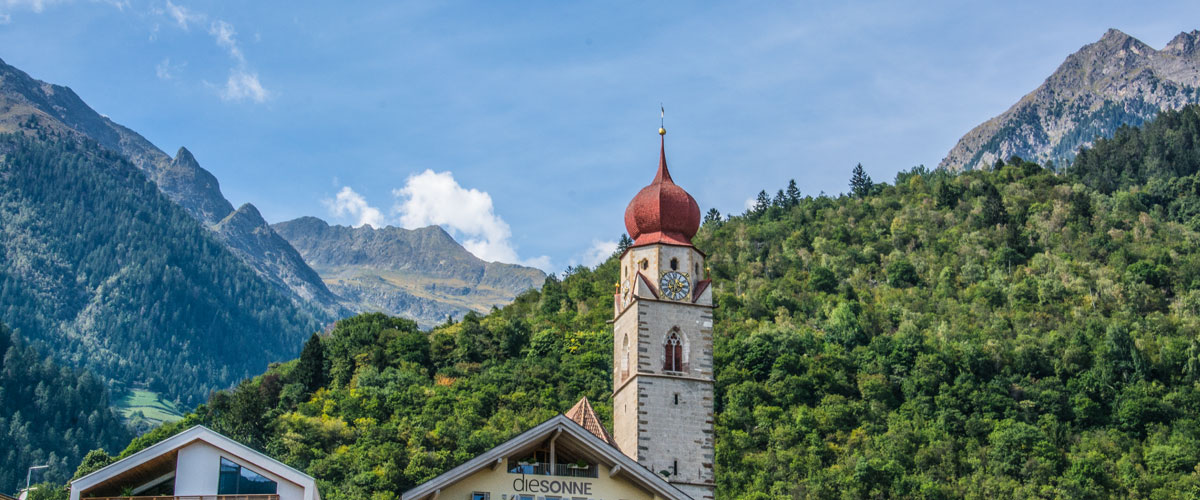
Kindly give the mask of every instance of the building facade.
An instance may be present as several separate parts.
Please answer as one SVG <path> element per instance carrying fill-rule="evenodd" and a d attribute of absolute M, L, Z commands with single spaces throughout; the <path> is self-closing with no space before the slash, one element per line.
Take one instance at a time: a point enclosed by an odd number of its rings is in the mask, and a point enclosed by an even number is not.
<path fill-rule="evenodd" d="M 633 243 L 621 256 L 621 278 L 614 299 L 613 435 L 621 451 L 695 499 L 712 499 L 714 490 L 713 321 L 710 282 L 706 277 L 705 254 L 693 246 L 691 240 L 700 226 L 700 210 L 694 199 L 671 179 L 665 157 L 665 130 L 661 129 L 660 160 L 655 179 L 635 196 L 625 212 L 625 225 Z"/>

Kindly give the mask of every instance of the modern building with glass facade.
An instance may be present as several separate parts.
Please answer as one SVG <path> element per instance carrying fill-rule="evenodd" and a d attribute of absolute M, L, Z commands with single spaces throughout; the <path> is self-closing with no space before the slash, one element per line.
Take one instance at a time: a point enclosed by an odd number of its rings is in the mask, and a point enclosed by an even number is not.
<path fill-rule="evenodd" d="M 314 478 L 202 426 L 195 426 L 70 483 L 70 499 L 136 497 L 193 499 L 286 500 L 321 500 Z"/>

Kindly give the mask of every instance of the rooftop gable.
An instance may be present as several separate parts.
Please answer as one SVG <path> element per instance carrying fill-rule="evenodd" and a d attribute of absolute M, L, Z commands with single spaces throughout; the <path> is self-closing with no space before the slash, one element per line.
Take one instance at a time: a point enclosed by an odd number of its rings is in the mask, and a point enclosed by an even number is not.
<path fill-rule="evenodd" d="M 171 454 L 188 445 L 198 441 L 203 442 L 235 457 L 250 463 L 303 488 L 305 492 L 305 500 L 321 500 L 314 478 L 285 464 L 201 425 L 197 425 L 96 471 L 70 482 L 71 500 L 78 500 L 82 492 L 92 489 L 111 479 L 165 455 Z"/>
<path fill-rule="evenodd" d="M 538 442 L 551 438 L 561 439 L 566 438 L 612 470 L 612 476 L 618 475 L 654 494 L 656 498 L 671 500 L 692 500 L 688 496 L 662 478 L 622 453 L 618 449 L 564 415 L 560 414 L 474 458 L 402 494 L 401 500 L 425 500 L 433 498 L 443 489 L 460 481 L 485 468 L 501 463 L 511 455 Z"/>

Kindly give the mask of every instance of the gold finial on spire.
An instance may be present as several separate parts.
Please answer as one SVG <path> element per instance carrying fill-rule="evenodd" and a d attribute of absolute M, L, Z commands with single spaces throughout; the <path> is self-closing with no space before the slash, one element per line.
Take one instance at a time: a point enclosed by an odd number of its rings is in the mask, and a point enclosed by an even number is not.
<path fill-rule="evenodd" d="M 660 128 L 658 132 L 660 136 L 665 135 L 666 132 L 664 122 L 665 124 L 665 109 L 660 102 Z"/>

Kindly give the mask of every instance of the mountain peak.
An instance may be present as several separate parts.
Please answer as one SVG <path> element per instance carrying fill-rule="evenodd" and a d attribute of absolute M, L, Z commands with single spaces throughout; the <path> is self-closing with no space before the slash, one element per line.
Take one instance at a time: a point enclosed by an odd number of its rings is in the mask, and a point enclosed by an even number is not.
<path fill-rule="evenodd" d="M 1100 41 L 1109 41 L 1121 43 L 1134 38 L 1129 35 L 1116 28 L 1109 28 L 1100 39 Z"/>
<path fill-rule="evenodd" d="M 1196 47 L 1200 32 L 1180 33 L 1161 52 L 1116 28 L 1107 30 L 1098 41 L 1088 44 L 1066 57 L 1064 61 L 1043 83 L 1003 113 L 981 124 L 961 138 L 938 166 L 952 170 L 971 169 L 990 166 L 997 160 L 1016 156 L 1043 164 L 1050 160 L 1059 165 L 1072 161 L 1080 147 L 1089 146 L 1095 138 L 1111 136 L 1122 125 L 1139 126 L 1165 109 L 1175 109 L 1200 100 L 1200 70 L 1195 60 Z"/>
<path fill-rule="evenodd" d="M 178 150 L 172 161 L 177 165 L 181 165 L 185 164 L 198 166 L 198 163 L 193 154 L 185 147 L 181 146 Z"/>
<path fill-rule="evenodd" d="M 1194 30 L 1190 32 L 1182 32 L 1175 37 L 1164 47 L 1163 52 L 1167 52 L 1179 55 L 1189 56 L 1195 53 L 1198 41 L 1200 41 L 1200 30 Z"/>
<path fill-rule="evenodd" d="M 1071 57 L 1082 55 L 1092 55 L 1102 58 L 1129 56 L 1136 57 L 1153 54 L 1157 51 L 1143 42 L 1115 28 L 1110 28 L 1097 42 L 1087 45 Z"/>

